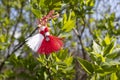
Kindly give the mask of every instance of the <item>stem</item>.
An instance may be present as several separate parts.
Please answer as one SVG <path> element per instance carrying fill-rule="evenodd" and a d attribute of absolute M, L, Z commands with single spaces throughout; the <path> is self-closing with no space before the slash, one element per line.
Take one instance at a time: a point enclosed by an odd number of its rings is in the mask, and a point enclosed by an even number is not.
<path fill-rule="evenodd" d="M 20 10 L 19 16 L 16 21 L 16 24 L 13 26 L 15 26 L 13 32 L 11 36 L 10 41 L 12 44 L 14 42 L 13 39 L 18 26 L 18 24 L 20 20 L 22 14 L 22 10 L 23 6 Z M 9 55 L 9 53 L 12 45 L 11 43 L 8 47 L 7 55 Z"/>
<path fill-rule="evenodd" d="M 85 29 L 85 21 L 83 16 L 82 19 L 84 23 L 83 24 L 83 28 L 81 30 L 80 35 L 77 29 L 73 28 L 73 30 L 77 36 L 81 45 L 82 51 L 83 59 L 86 59 L 86 52 L 84 48 L 84 45 L 82 41 L 82 36 Z M 79 23 L 78 19 L 76 17 L 76 26 L 79 27 L 78 23 Z"/>
<path fill-rule="evenodd" d="M 74 27 L 73 30 L 77 36 L 79 40 L 82 47 L 83 59 L 86 59 L 86 54 L 83 43 L 82 44 L 81 34 L 80 36 L 78 32 Z"/>

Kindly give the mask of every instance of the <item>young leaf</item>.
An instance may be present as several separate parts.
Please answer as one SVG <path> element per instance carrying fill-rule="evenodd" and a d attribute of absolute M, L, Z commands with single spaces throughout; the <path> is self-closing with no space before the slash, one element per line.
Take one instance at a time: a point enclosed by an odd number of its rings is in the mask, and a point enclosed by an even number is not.
<path fill-rule="evenodd" d="M 35 9 L 32 8 L 32 11 L 35 16 L 39 18 L 41 17 L 40 12 L 39 10 Z"/>
<path fill-rule="evenodd" d="M 62 28 L 62 30 L 65 30 L 67 32 L 71 31 L 74 27 L 75 25 L 75 18 L 73 18 L 73 19 L 71 18 L 75 16 L 74 12 L 70 12 L 68 18 L 66 14 L 64 14 L 63 23 L 64 24 Z"/>
<path fill-rule="evenodd" d="M 5 35 L 0 35 L 0 42 L 4 43 L 5 41 Z"/>
<path fill-rule="evenodd" d="M 63 24 L 65 24 L 67 20 L 67 14 L 64 14 L 63 17 Z"/>
<path fill-rule="evenodd" d="M 119 54 L 120 52 L 120 48 L 115 48 L 112 52 L 111 54 L 107 54 L 106 57 L 112 59 L 116 58 L 120 56 Z"/>
<path fill-rule="evenodd" d="M 112 59 L 113 59 L 119 55 L 116 53 L 110 53 L 112 54 L 107 54 L 106 57 Z"/>
<path fill-rule="evenodd" d="M 69 57 L 64 60 L 64 62 L 68 65 L 66 66 L 70 66 L 73 60 L 73 57 Z"/>
<path fill-rule="evenodd" d="M 110 79 L 111 80 L 118 80 L 116 73 L 112 73 Z"/>
<path fill-rule="evenodd" d="M 86 0 L 87 7 L 88 6 L 94 6 L 95 0 Z"/>
<path fill-rule="evenodd" d="M 66 22 L 63 27 L 62 30 L 65 30 L 67 32 L 71 31 L 75 25 L 75 20 L 70 20 Z"/>
<path fill-rule="evenodd" d="M 93 46 L 92 46 L 94 51 L 97 53 L 100 53 L 101 52 L 101 48 L 94 40 L 93 42 Z"/>
<path fill-rule="evenodd" d="M 108 62 L 105 63 L 101 66 L 105 73 L 106 72 L 110 72 L 108 73 L 115 72 L 118 70 L 117 65 L 110 63 L 106 63 Z"/>
<path fill-rule="evenodd" d="M 104 40 L 107 45 L 111 44 L 110 43 L 110 39 L 109 35 L 107 35 Z"/>
<path fill-rule="evenodd" d="M 114 42 L 112 42 L 108 45 L 107 45 L 106 49 L 105 47 L 103 54 L 104 52 L 104 56 L 106 56 L 106 54 L 110 54 L 112 51 L 114 47 Z"/>

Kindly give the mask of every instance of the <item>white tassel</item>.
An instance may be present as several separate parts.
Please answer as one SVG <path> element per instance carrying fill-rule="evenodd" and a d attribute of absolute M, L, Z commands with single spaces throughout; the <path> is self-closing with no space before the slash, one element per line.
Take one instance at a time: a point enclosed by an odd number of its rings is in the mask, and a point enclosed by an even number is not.
<path fill-rule="evenodd" d="M 35 36 L 28 38 L 26 43 L 33 51 L 37 52 L 37 51 L 41 45 L 44 38 L 43 35 L 39 34 L 36 34 Z"/>

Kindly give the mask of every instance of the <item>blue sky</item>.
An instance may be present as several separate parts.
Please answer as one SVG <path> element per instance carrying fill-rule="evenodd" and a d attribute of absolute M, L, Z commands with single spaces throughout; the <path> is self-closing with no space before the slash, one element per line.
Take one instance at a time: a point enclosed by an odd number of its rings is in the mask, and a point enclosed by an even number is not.
<path fill-rule="evenodd" d="M 96 0 L 95 9 L 95 14 L 94 12 L 93 16 L 96 16 L 97 19 L 103 18 L 104 15 L 105 17 L 105 13 L 110 14 L 114 12 L 115 12 L 116 16 L 116 17 L 120 17 L 120 0 Z M 101 14 L 102 14 L 102 15 L 101 16 Z"/>

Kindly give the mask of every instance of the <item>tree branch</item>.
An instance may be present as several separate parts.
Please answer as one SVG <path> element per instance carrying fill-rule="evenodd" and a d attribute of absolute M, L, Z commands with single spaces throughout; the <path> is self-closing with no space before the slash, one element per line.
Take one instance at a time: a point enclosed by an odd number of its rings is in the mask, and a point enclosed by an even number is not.
<path fill-rule="evenodd" d="M 13 43 L 14 41 L 13 40 L 16 30 L 18 26 L 18 24 L 20 20 L 22 14 L 22 10 L 23 6 L 20 10 L 20 13 L 16 21 L 16 24 L 14 25 L 14 29 L 10 39 L 10 42 Z M 8 47 L 7 52 L 7 54 L 8 56 L 12 45 L 11 43 Z"/>
<path fill-rule="evenodd" d="M 84 46 L 82 42 L 81 35 L 79 35 L 78 31 L 74 28 L 73 30 L 77 36 L 79 40 L 82 47 L 82 49 L 83 59 L 86 59 L 86 53 L 84 49 Z"/>
<path fill-rule="evenodd" d="M 82 38 L 81 38 L 85 29 L 85 22 L 84 18 L 82 18 L 83 22 L 84 22 L 83 27 L 81 31 L 81 34 L 78 34 L 80 33 L 76 30 L 78 29 L 73 28 L 73 30 L 77 36 L 80 42 L 82 49 L 83 59 L 86 59 L 86 53 L 84 47 L 84 45 L 82 41 Z M 77 23 L 76 24 L 77 26 Z"/>

